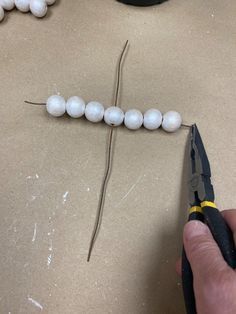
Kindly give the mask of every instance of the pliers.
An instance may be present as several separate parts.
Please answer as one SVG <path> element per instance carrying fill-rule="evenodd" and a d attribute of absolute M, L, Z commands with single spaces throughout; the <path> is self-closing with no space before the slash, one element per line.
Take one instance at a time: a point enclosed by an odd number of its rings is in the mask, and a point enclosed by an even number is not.
<path fill-rule="evenodd" d="M 188 220 L 199 220 L 207 224 L 216 242 L 219 247 L 223 257 L 230 267 L 236 269 L 236 251 L 232 233 L 214 202 L 215 199 L 213 187 L 211 183 L 211 174 L 210 165 L 197 125 L 193 124 L 190 129 L 189 141 L 188 143 L 189 147 L 188 151 L 189 157 L 189 178 L 188 182 L 189 196 L 189 203 L 190 207 Z M 182 280 L 185 305 L 187 314 L 197 314 L 193 285 L 193 276 L 191 268 L 184 249 L 183 247 L 182 260 Z"/>

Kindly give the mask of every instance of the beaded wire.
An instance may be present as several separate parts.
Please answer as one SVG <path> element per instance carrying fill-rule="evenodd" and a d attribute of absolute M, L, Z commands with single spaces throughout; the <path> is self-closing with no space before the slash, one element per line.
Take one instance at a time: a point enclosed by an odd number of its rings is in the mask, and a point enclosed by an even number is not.
<path fill-rule="evenodd" d="M 116 126 L 111 125 L 109 130 L 108 137 L 106 155 L 106 161 L 103 180 L 102 181 L 98 205 L 95 221 L 94 227 L 91 238 L 88 251 L 87 262 L 89 262 L 91 257 L 92 252 L 100 230 L 102 221 L 106 193 L 107 187 L 111 173 L 114 150 L 114 138 Z M 127 40 L 121 53 L 118 64 L 117 71 L 116 88 L 115 90 L 114 105 L 112 106 L 117 107 L 118 105 L 119 97 L 121 81 L 122 67 L 126 51 L 128 47 L 129 41 Z M 47 105 L 43 102 L 24 101 L 25 103 L 33 105 Z M 181 126 L 188 128 L 192 125 L 183 124 L 182 122 Z"/>

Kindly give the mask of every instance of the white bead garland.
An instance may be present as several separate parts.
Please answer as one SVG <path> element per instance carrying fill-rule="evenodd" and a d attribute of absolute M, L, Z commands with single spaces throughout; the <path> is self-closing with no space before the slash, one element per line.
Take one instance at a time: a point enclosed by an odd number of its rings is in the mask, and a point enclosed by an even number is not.
<path fill-rule="evenodd" d="M 158 109 L 152 108 L 148 110 L 143 115 L 140 110 L 132 109 L 124 113 L 121 108 L 114 106 L 109 107 L 105 110 L 102 104 L 96 101 L 91 101 L 86 106 L 83 98 L 76 96 L 72 96 L 65 102 L 64 98 L 58 95 L 51 95 L 46 102 L 46 111 L 53 116 L 58 117 L 62 116 L 66 111 L 69 116 L 76 118 L 84 116 L 90 121 L 96 123 L 102 121 L 104 118 L 105 123 L 111 126 L 120 126 L 124 121 L 124 125 L 131 130 L 138 130 L 142 125 L 149 130 L 156 130 L 161 126 L 167 132 L 175 132 L 182 126 L 182 117 L 177 111 L 171 111 L 167 112 L 162 116 L 161 112 Z"/>
<path fill-rule="evenodd" d="M 79 97 L 75 96 L 73 96 L 68 99 L 66 103 L 66 111 L 68 115 L 74 118 L 78 118 L 84 115 L 85 111 L 85 103 L 83 99 Z"/>
<path fill-rule="evenodd" d="M 132 130 L 136 130 L 140 128 L 142 126 L 143 122 L 143 117 L 142 113 L 138 110 L 134 109 L 130 109 L 132 110 L 128 110 L 125 114 L 124 123 L 127 128 Z"/>
<path fill-rule="evenodd" d="M 87 119 L 88 120 L 95 123 L 98 122 L 99 122 L 103 119 L 104 113 L 104 109 L 103 105 L 98 102 L 94 101 L 90 101 L 86 106 L 85 111 L 85 115 Z"/>
<path fill-rule="evenodd" d="M 0 5 L 0 22 L 4 19 L 5 13 L 4 15 L 4 10 Z"/>
<path fill-rule="evenodd" d="M 163 116 L 162 128 L 166 131 L 169 132 L 173 132 L 177 131 L 180 127 L 182 123 L 182 119 L 180 114 L 178 112 L 174 111 L 170 111 L 166 113 Z"/>
<path fill-rule="evenodd" d="M 47 13 L 47 6 L 53 5 L 56 1 L 57 0 L 0 0 L 0 23 L 4 18 L 5 13 L 4 10 L 11 10 L 15 7 L 20 11 L 24 13 L 29 11 L 30 10 L 33 15 L 40 18 L 45 16 Z"/>
<path fill-rule="evenodd" d="M 162 122 L 162 115 L 160 111 L 152 108 L 152 109 L 147 110 L 144 114 L 144 119 L 143 124 L 146 129 L 151 130 L 155 130 L 159 128 L 161 126 Z"/>
<path fill-rule="evenodd" d="M 15 5 L 18 10 L 22 12 L 28 12 L 30 8 L 30 0 L 15 0 Z"/>
<path fill-rule="evenodd" d="M 0 6 L 5 10 L 12 10 L 14 8 L 15 4 L 14 5 L 14 0 L 0 0 Z"/>
<path fill-rule="evenodd" d="M 118 107 L 113 106 L 106 109 L 104 115 L 104 119 L 105 123 L 111 126 L 118 126 L 122 124 L 124 119 L 124 112 Z"/>
<path fill-rule="evenodd" d="M 46 108 L 49 114 L 55 117 L 59 117 L 63 115 L 65 113 L 66 109 L 66 103 L 63 97 L 62 97 L 58 95 L 53 95 L 49 97 L 46 103 Z"/>
<path fill-rule="evenodd" d="M 47 11 L 47 4 L 45 0 L 30 0 L 30 10 L 33 15 L 39 18 L 44 17 L 46 15 Z"/>

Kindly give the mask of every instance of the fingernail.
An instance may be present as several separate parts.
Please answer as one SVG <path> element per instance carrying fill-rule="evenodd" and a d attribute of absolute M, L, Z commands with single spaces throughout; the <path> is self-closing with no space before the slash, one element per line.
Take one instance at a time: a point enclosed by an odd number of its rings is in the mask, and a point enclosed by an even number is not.
<path fill-rule="evenodd" d="M 191 221 L 187 223 L 184 228 L 184 237 L 186 241 L 190 240 L 195 237 L 198 236 L 209 234 L 209 230 L 206 224 L 203 223 L 199 221 Z"/>

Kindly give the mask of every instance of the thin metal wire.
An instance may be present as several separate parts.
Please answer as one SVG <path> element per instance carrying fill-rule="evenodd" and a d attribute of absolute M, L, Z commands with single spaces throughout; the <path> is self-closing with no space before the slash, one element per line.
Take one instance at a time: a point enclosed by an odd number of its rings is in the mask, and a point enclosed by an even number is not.
<path fill-rule="evenodd" d="M 127 40 L 123 49 L 122 53 L 121 53 L 118 65 L 117 78 L 116 90 L 115 95 L 115 99 L 114 106 L 117 106 L 119 97 L 120 87 L 120 82 L 121 74 L 122 66 L 121 68 L 122 64 L 123 58 L 127 48 L 129 41 Z"/>
<path fill-rule="evenodd" d="M 188 128 L 191 128 L 193 126 L 185 124 L 182 123 L 181 126 Z"/>
<path fill-rule="evenodd" d="M 107 156 L 106 161 L 105 172 L 101 188 L 98 206 L 96 218 L 94 227 L 91 239 L 87 258 L 87 262 L 89 262 L 91 257 L 92 251 L 98 235 L 100 230 L 102 219 L 105 200 L 106 191 L 110 176 L 112 167 L 113 148 L 114 144 L 113 140 L 114 134 L 114 127 L 111 127 L 109 131 L 107 147 Z M 124 47 L 119 59 L 117 75 L 117 82 L 116 86 L 115 97 L 114 106 L 117 106 L 118 102 L 120 87 L 121 72 L 122 68 L 122 64 L 127 47 L 129 42 L 127 40 Z"/>
<path fill-rule="evenodd" d="M 25 103 L 35 105 L 46 105 L 46 103 L 40 103 L 28 101 L 24 101 Z"/>
<path fill-rule="evenodd" d="M 99 201 L 96 218 L 94 228 L 91 239 L 90 244 L 87 260 L 87 262 L 89 262 L 91 257 L 92 251 L 98 235 L 100 230 L 102 219 L 105 200 L 105 196 L 108 183 L 111 171 L 112 162 L 113 140 L 113 134 L 114 127 L 112 127 L 109 131 L 108 141 L 108 145 L 107 156 L 105 173 L 101 188 L 100 196 Z"/>

